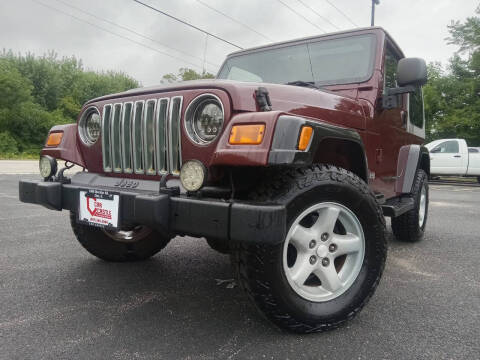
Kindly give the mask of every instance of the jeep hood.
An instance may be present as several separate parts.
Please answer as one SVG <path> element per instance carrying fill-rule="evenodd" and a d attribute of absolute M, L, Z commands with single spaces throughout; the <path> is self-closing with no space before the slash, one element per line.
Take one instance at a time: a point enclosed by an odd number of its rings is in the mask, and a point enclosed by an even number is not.
<path fill-rule="evenodd" d="M 273 110 L 306 116 L 357 128 L 364 128 L 363 124 L 364 114 L 363 107 L 353 98 L 331 92 L 327 90 L 288 85 L 264 83 L 243 82 L 219 79 L 210 79 L 208 80 L 197 80 L 139 88 L 130 90 L 120 93 L 103 96 L 89 101 L 86 105 L 100 101 L 125 97 L 133 97 L 142 95 L 198 89 L 217 89 L 225 91 L 229 94 L 234 112 L 259 111 L 255 99 L 255 91 L 259 86 L 264 87 L 268 90 Z"/>

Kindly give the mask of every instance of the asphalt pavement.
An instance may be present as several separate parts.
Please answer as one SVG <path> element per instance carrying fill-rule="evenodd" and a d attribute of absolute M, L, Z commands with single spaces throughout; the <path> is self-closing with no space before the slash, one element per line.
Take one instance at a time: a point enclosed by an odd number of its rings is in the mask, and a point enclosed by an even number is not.
<path fill-rule="evenodd" d="M 332 332 L 300 336 L 283 332 L 262 318 L 238 287 L 232 287 L 229 258 L 210 249 L 203 239 L 175 238 L 160 254 L 142 263 L 116 264 L 103 262 L 88 254 L 77 242 L 70 228 L 67 212 L 57 212 L 18 202 L 18 179 L 35 177 L 35 175 L 4 175 L 0 176 L 0 359 L 322 359 L 480 359 L 480 349 L 480 187 L 432 185 L 427 235 L 421 243 L 407 244 L 394 241 L 389 227 L 389 254 L 383 278 L 376 293 L 361 313 L 347 325 Z"/>

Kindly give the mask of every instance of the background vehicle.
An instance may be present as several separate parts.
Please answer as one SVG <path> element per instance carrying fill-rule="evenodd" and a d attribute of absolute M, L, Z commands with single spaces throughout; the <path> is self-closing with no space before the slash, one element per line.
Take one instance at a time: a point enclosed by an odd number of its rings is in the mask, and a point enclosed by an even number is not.
<path fill-rule="evenodd" d="M 480 183 L 480 153 L 478 148 L 468 147 L 466 141 L 462 139 L 440 139 L 426 144 L 425 147 L 429 149 L 431 165 L 431 175 L 478 177 L 476 178 Z"/>
<path fill-rule="evenodd" d="M 20 181 L 20 200 L 59 210 L 70 210 L 72 227 L 80 243 L 93 255 L 109 261 L 142 260 L 157 253 L 176 235 L 204 236 L 213 248 L 230 254 L 240 285 L 263 313 L 282 328 L 303 333 L 334 329 L 357 314 L 375 291 L 383 271 L 387 252 L 384 215 L 392 217 L 394 235 L 401 241 L 418 241 L 423 237 L 428 214 L 428 176 L 430 172 L 428 151 L 420 145 L 424 136 L 423 102 L 421 88 L 426 81 L 426 65 L 422 59 L 407 58 L 382 28 L 368 28 L 313 37 L 246 50 L 229 55 L 215 80 L 188 82 L 134 90 L 90 100 L 83 108 L 77 124 L 53 127 L 39 161 L 44 182 Z M 89 170 L 68 179 L 56 171 L 56 159 L 68 160 Z M 181 188 L 169 180 L 180 178 Z"/>

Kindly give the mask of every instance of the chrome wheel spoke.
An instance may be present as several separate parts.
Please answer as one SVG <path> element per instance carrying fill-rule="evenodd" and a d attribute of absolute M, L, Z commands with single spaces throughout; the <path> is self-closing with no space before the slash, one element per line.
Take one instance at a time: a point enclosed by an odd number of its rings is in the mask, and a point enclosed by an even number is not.
<path fill-rule="evenodd" d="M 357 235 L 351 234 L 341 235 L 335 234 L 332 239 L 332 243 L 336 245 L 335 256 L 339 256 L 359 252 L 362 248 L 362 240 Z"/>
<path fill-rule="evenodd" d="M 342 284 L 334 265 L 332 261 L 328 266 L 325 267 L 320 265 L 314 271 L 315 275 L 320 279 L 323 288 L 328 291 L 333 293 L 342 287 Z"/>
<path fill-rule="evenodd" d="M 340 213 L 340 209 L 333 207 L 326 207 L 318 211 L 319 216 L 315 223 L 312 227 L 313 230 L 320 235 L 324 233 L 332 234 Z"/>
<path fill-rule="evenodd" d="M 309 248 L 309 244 L 311 240 L 315 238 L 312 234 L 311 230 L 302 226 L 298 224 L 293 231 L 292 235 L 291 236 L 291 242 L 295 247 L 298 251 L 305 251 Z"/>
<path fill-rule="evenodd" d="M 290 270 L 291 277 L 294 282 L 301 286 L 303 285 L 312 272 L 313 268 L 309 262 L 309 258 L 308 254 L 298 254 L 295 264 Z"/>

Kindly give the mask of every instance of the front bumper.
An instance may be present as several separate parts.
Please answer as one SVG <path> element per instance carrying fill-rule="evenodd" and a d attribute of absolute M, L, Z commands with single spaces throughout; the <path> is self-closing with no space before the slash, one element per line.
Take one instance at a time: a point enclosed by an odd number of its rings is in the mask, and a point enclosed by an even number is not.
<path fill-rule="evenodd" d="M 245 242 L 268 243 L 272 244 L 282 242 L 286 234 L 286 210 L 284 206 L 276 205 L 261 205 L 245 202 L 193 197 L 184 195 L 173 196 L 158 192 L 159 183 L 155 181 L 123 179 L 109 177 L 105 177 L 90 173 L 82 172 L 73 176 L 70 184 L 63 184 L 59 182 L 51 182 L 24 180 L 19 181 L 19 197 L 21 202 L 39 204 L 51 210 L 63 210 L 78 211 L 80 190 L 106 190 L 118 193 L 120 197 L 119 219 L 121 224 L 141 224 L 151 227 L 168 236 L 181 235 L 186 235 Z"/>

